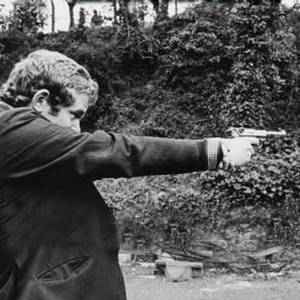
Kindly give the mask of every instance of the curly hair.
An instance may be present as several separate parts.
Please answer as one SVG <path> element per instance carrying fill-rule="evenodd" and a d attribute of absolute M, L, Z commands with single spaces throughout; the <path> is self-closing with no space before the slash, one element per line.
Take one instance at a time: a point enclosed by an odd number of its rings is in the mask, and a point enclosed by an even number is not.
<path fill-rule="evenodd" d="M 41 89 L 47 89 L 50 93 L 48 101 L 49 105 L 55 110 L 59 106 L 70 106 L 75 102 L 69 90 L 74 90 L 80 93 L 88 93 L 91 105 L 97 101 L 98 85 L 91 77 L 87 70 L 70 58 L 58 52 L 41 49 L 31 53 L 24 59 L 15 65 L 9 76 L 8 80 L 2 86 L 0 98 L 14 107 L 26 106 L 30 104 L 35 93 Z"/>

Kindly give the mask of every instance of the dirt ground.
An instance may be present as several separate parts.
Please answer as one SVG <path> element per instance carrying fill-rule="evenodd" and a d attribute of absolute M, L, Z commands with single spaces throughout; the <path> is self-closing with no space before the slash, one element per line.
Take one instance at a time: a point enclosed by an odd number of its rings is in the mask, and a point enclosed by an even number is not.
<path fill-rule="evenodd" d="M 173 282 L 167 282 L 162 278 L 158 278 L 153 276 L 143 277 L 125 278 L 128 300 L 217 300 L 300 300 L 300 274 L 287 277 L 279 277 L 267 280 L 261 279 L 250 279 L 245 277 L 233 275 L 221 275 L 209 278 L 205 277 L 198 279 L 193 279 L 189 281 L 175 283 Z"/>

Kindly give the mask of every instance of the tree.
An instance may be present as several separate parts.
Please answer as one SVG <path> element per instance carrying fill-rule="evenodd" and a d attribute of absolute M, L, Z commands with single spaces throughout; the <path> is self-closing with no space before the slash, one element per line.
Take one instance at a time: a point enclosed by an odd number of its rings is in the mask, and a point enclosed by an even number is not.
<path fill-rule="evenodd" d="M 167 18 L 168 18 L 168 14 L 169 0 L 161 0 L 160 3 L 158 16 L 159 20 L 163 20 Z"/>
<path fill-rule="evenodd" d="M 113 16 L 114 22 L 114 24 L 117 24 L 117 0 L 113 0 L 113 10 L 114 18 Z"/>
<path fill-rule="evenodd" d="M 71 29 L 73 28 L 75 24 L 74 19 L 74 8 L 77 3 L 77 0 L 66 0 L 67 4 L 68 4 L 69 10 L 70 21 L 69 28 Z"/>
<path fill-rule="evenodd" d="M 39 28 L 43 28 L 45 24 L 47 18 L 46 11 L 46 5 L 44 0 L 15 0 L 13 3 L 13 9 L 10 16 L 9 20 L 12 27 L 17 29 L 23 32 L 36 32 Z"/>
<path fill-rule="evenodd" d="M 153 9 L 155 10 L 156 14 L 158 14 L 159 8 L 159 0 L 151 0 L 151 2 L 153 5 Z"/>
<path fill-rule="evenodd" d="M 169 0 L 150 0 L 153 5 L 153 9 L 155 10 L 157 17 L 158 20 L 163 20 L 167 18 L 168 16 L 168 12 Z"/>
<path fill-rule="evenodd" d="M 237 1 L 235 0 L 206 0 L 202 2 L 205 2 L 214 4 L 218 3 L 222 4 L 235 5 L 233 4 Z"/>
<path fill-rule="evenodd" d="M 2 8 L 5 6 L 2 4 L 0 4 L 0 30 L 4 30 L 6 26 L 6 19 L 2 14 Z"/>
<path fill-rule="evenodd" d="M 54 2 L 55 1 L 51 0 L 51 31 L 54 32 L 55 32 L 55 7 Z"/>

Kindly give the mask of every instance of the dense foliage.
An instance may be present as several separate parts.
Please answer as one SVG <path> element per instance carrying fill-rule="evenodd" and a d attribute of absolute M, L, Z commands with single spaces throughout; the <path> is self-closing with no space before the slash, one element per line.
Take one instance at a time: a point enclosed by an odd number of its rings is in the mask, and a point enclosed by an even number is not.
<path fill-rule="evenodd" d="M 9 26 L 19 30 L 26 33 L 29 32 L 36 32 L 39 28 L 43 28 L 45 24 L 46 18 L 46 4 L 44 0 L 14 0 L 13 5 L 13 9 L 11 15 L 8 19 Z"/>
<path fill-rule="evenodd" d="M 237 235 L 246 228 L 261 226 L 266 235 L 265 240 L 275 239 L 281 242 L 295 243 L 299 241 L 300 161 L 298 144 L 300 121 L 298 58 L 300 51 L 299 11 L 286 11 L 274 1 L 239 1 L 234 5 L 204 3 L 172 19 L 156 24 L 152 30 L 141 29 L 137 24 L 126 23 L 113 27 L 88 28 L 81 26 L 70 31 L 46 35 L 40 34 L 23 35 L 17 30 L 0 32 L 0 74 L 2 83 L 15 62 L 35 49 L 45 48 L 62 52 L 86 66 L 100 86 L 100 101 L 91 110 L 82 124 L 88 131 L 97 128 L 133 134 L 163 136 L 182 138 L 197 138 L 205 136 L 223 136 L 228 126 L 243 126 L 270 129 L 285 128 L 288 132 L 287 138 L 264 141 L 257 156 L 251 164 L 233 172 L 218 171 L 187 175 L 98 181 L 97 185 L 111 206 L 115 208 L 122 233 L 130 231 L 137 237 L 144 237 L 148 242 L 169 241 L 181 248 L 188 246 L 201 231 L 214 232 L 229 239 L 234 238 L 226 230 L 234 226 Z"/>

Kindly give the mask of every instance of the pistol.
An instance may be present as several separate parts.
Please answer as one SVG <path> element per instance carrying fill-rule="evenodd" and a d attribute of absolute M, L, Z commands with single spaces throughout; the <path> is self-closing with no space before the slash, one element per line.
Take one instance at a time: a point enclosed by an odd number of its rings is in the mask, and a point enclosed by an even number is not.
<path fill-rule="evenodd" d="M 284 130 L 276 131 L 258 130 L 250 128 L 238 127 L 230 127 L 227 131 L 231 137 L 255 137 L 260 138 L 275 137 L 279 137 L 286 136 L 286 131 Z"/>

